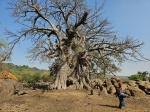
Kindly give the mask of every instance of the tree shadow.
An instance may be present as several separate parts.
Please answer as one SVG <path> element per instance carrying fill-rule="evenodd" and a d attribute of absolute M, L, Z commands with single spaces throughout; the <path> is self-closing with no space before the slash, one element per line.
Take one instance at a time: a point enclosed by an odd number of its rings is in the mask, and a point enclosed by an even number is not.
<path fill-rule="evenodd" d="M 118 106 L 109 105 L 99 104 L 99 106 L 102 106 L 114 108 L 118 108 Z"/>

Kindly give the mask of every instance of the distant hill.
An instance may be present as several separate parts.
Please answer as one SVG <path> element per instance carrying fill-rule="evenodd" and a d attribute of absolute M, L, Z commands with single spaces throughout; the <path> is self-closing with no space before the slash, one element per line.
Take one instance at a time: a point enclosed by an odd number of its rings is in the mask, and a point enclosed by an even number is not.
<path fill-rule="evenodd" d="M 123 80 L 124 81 L 129 80 L 129 77 L 128 79 L 129 76 L 116 76 L 119 78 Z M 114 76 L 112 75 L 106 75 L 106 78 L 110 78 Z"/>
<path fill-rule="evenodd" d="M 43 72 L 44 75 L 45 73 L 49 72 L 49 70 L 39 69 L 35 67 L 30 67 L 27 65 L 22 65 L 24 66 L 18 65 L 16 65 L 12 63 L 2 63 L 0 66 L 0 71 L 5 70 L 9 71 L 10 72 L 18 72 L 16 71 L 26 73 L 30 73 L 34 72 L 32 73 L 39 72 Z"/>
<path fill-rule="evenodd" d="M 11 73 L 17 77 L 17 78 L 22 79 L 29 80 L 34 78 L 35 81 L 35 79 L 38 80 L 39 78 L 40 77 L 44 76 L 44 80 L 47 80 L 49 77 L 50 72 L 49 70 L 39 69 L 35 67 L 30 67 L 27 65 L 19 66 L 21 65 L 16 65 L 12 63 L 1 63 L 0 66 L 0 72 L 3 70 L 5 70 Z M 124 80 L 128 80 L 128 77 L 130 76 L 116 76 Z M 102 78 L 110 78 L 113 76 L 111 75 L 106 75 L 106 77 L 102 76 L 98 78 L 104 79 Z"/>
<path fill-rule="evenodd" d="M 44 76 L 49 76 L 50 72 L 49 70 L 39 69 L 35 67 L 30 67 L 26 65 L 20 66 L 16 65 L 12 63 L 1 63 L 0 66 L 0 72 L 3 70 L 5 70 L 11 73 L 17 77 L 22 79 L 22 77 L 26 77 L 34 75 L 41 76 L 41 77 Z"/>

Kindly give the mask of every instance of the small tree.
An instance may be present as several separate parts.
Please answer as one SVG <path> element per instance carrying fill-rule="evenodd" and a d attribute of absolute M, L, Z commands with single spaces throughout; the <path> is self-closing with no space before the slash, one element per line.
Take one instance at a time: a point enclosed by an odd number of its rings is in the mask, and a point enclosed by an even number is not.
<path fill-rule="evenodd" d="M 143 57 L 140 53 L 140 49 L 143 43 L 130 37 L 126 37 L 122 39 L 116 36 L 112 29 L 111 25 L 107 18 L 102 18 L 102 10 L 105 4 L 97 5 L 101 3 L 96 3 L 94 7 L 89 7 L 84 0 L 11 0 L 9 9 L 12 11 L 12 16 L 15 18 L 16 22 L 23 26 L 20 29 L 19 27 L 17 32 L 12 32 L 7 30 L 7 33 L 11 39 L 10 46 L 11 44 L 10 55 L 14 47 L 22 38 L 27 39 L 31 41 L 33 45 L 28 52 L 30 54 L 29 58 L 33 60 L 38 60 L 42 62 L 46 62 L 51 63 L 50 68 L 56 78 L 55 79 L 54 88 L 61 89 L 66 89 L 66 81 L 68 77 L 73 77 L 82 84 L 89 90 L 91 90 L 90 83 L 89 74 L 95 67 L 100 69 L 104 71 L 104 75 L 107 72 L 113 73 L 118 69 L 117 65 L 122 63 L 127 60 L 131 60 L 134 59 L 139 61 Z"/>
<path fill-rule="evenodd" d="M 148 79 L 148 76 L 150 73 L 146 71 L 142 72 L 139 71 L 137 74 L 139 74 L 141 76 L 143 81 L 146 79 Z"/>
<path fill-rule="evenodd" d="M 135 75 L 130 76 L 129 79 L 132 80 L 142 80 L 142 78 L 139 74 L 135 74 Z"/>
<path fill-rule="evenodd" d="M 9 53 L 9 48 L 6 42 L 3 38 L 0 38 L 0 70 L 2 70 L 2 64 L 3 66 L 2 62 L 6 60 L 7 58 L 8 60 L 9 55 L 10 51 Z"/>

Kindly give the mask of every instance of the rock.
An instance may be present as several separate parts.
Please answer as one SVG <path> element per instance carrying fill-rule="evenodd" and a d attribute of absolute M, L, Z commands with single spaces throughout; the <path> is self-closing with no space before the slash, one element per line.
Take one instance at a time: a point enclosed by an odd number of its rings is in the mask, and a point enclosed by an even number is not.
<path fill-rule="evenodd" d="M 107 88 L 107 93 L 110 94 L 114 94 L 116 91 L 115 87 L 113 85 L 109 85 Z"/>
<path fill-rule="evenodd" d="M 127 84 L 122 83 L 124 84 L 122 84 L 122 89 L 123 91 L 127 89 Z"/>
<path fill-rule="evenodd" d="M 101 86 L 100 89 L 100 95 L 107 95 L 108 93 L 107 94 L 107 89 L 103 86 Z"/>
<path fill-rule="evenodd" d="M 49 86 L 49 90 L 53 90 L 54 88 L 54 83 L 50 83 Z"/>
<path fill-rule="evenodd" d="M 130 82 L 129 80 L 127 85 L 133 87 L 137 87 L 136 81 L 134 81 L 130 80 Z"/>
<path fill-rule="evenodd" d="M 38 82 L 31 84 L 31 89 L 35 89 L 33 90 L 37 89 L 41 89 L 45 91 L 46 89 L 48 91 L 53 89 L 54 88 L 54 84 L 51 82 Z"/>
<path fill-rule="evenodd" d="M 119 86 L 117 82 L 115 82 L 114 85 L 116 87 L 118 87 Z"/>
<path fill-rule="evenodd" d="M 140 84 L 144 84 L 143 81 L 139 80 L 138 80 L 135 82 L 138 86 Z"/>
<path fill-rule="evenodd" d="M 1 98 L 0 102 L 8 100 L 16 96 L 14 95 L 16 94 L 21 90 L 23 86 L 21 86 L 21 85 L 18 81 L 10 79 L 0 79 L 0 100 Z"/>
<path fill-rule="evenodd" d="M 150 95 L 150 83 L 147 81 L 141 81 L 137 83 L 139 88 L 140 89 L 146 93 L 144 94 Z"/>
<path fill-rule="evenodd" d="M 146 94 L 144 92 L 137 87 L 128 87 L 127 90 L 129 90 L 132 97 L 133 96 L 144 96 Z"/>
<path fill-rule="evenodd" d="M 108 86 L 112 85 L 111 81 L 109 81 L 106 83 L 107 85 Z"/>
<path fill-rule="evenodd" d="M 126 89 L 125 92 L 125 94 L 129 95 L 130 97 L 131 95 L 130 90 L 128 89 Z"/>
<path fill-rule="evenodd" d="M 30 94 L 26 91 L 21 91 L 17 94 L 19 95 Z"/>
<path fill-rule="evenodd" d="M 93 79 L 91 82 L 91 87 L 94 89 L 96 89 L 101 88 L 99 87 L 103 85 L 103 81 L 99 79 Z"/>
<path fill-rule="evenodd" d="M 117 82 L 116 79 L 111 79 L 112 86 L 113 84 L 114 86 Z"/>

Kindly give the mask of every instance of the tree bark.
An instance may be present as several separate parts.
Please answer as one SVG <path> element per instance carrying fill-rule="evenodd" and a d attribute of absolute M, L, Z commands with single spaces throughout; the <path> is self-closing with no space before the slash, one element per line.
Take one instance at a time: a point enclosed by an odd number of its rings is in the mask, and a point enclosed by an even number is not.
<path fill-rule="evenodd" d="M 54 83 L 54 88 L 57 89 L 66 89 L 66 86 L 67 76 L 70 75 L 71 70 L 70 69 L 68 65 L 67 64 L 66 62 L 65 64 L 63 64 L 57 74 L 56 79 Z"/>
<path fill-rule="evenodd" d="M 54 84 L 54 89 L 59 89 L 57 90 L 65 89 L 67 88 L 67 84 L 66 83 L 69 77 L 72 77 L 76 80 L 73 80 L 73 84 L 77 84 L 78 83 L 77 87 L 78 86 L 77 88 L 76 86 L 76 89 L 80 89 L 78 88 L 83 89 L 84 88 L 90 91 L 92 90 L 91 86 L 90 85 L 90 80 L 88 76 L 87 75 L 85 76 L 80 76 L 79 74 L 79 77 L 75 77 L 77 76 L 75 75 L 70 76 L 70 74 L 71 74 L 73 70 L 71 69 L 67 63 L 66 63 L 62 65 L 57 74 L 56 77 Z"/>

